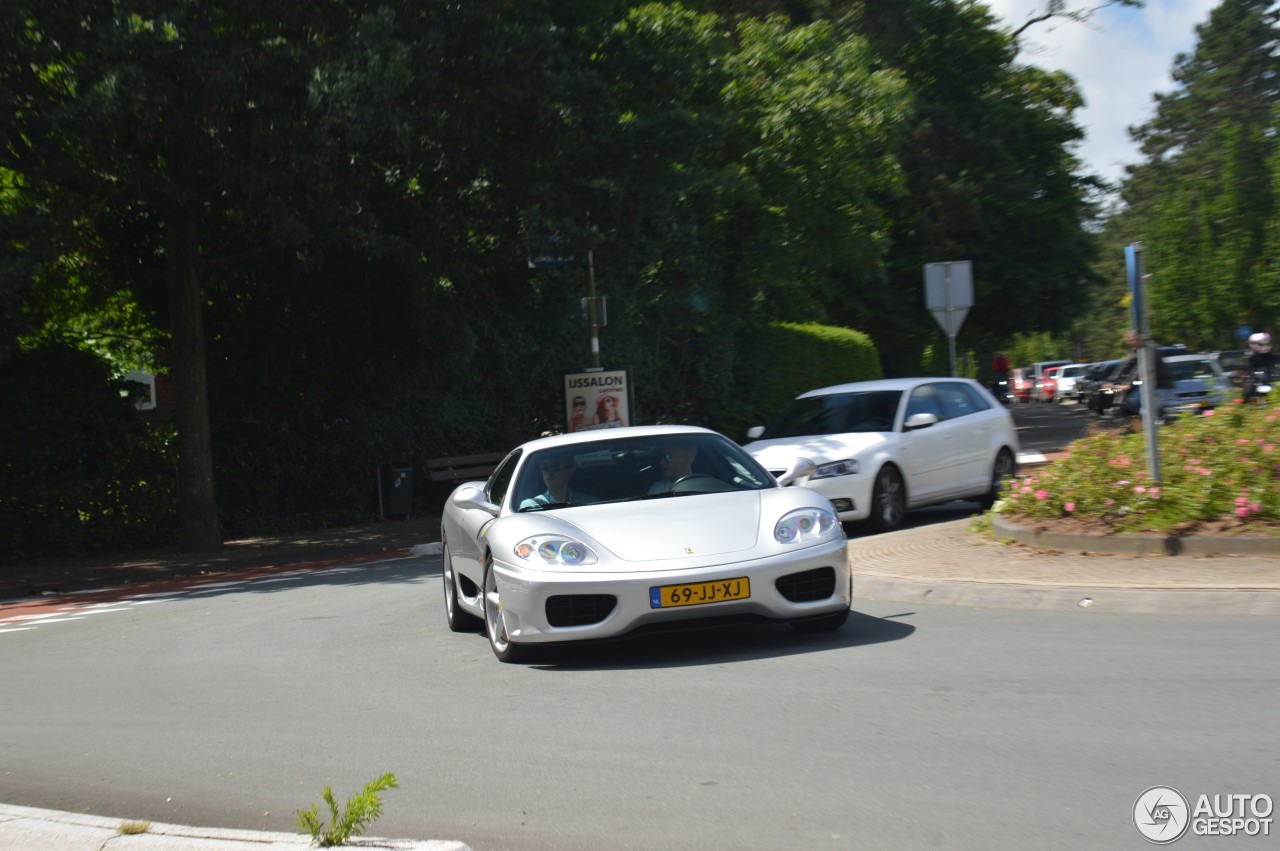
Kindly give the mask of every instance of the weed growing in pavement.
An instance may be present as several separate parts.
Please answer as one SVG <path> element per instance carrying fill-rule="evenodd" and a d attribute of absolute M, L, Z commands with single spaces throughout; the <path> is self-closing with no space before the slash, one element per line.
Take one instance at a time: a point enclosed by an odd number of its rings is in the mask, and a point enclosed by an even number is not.
<path fill-rule="evenodd" d="M 1152 482 L 1146 468 L 1146 444 L 1143 434 L 1102 433 L 1076 441 L 1067 448 L 1067 455 L 1013 483 L 994 511 L 1033 518 L 1072 517 L 1102 521 L 1119 532 L 1147 531 L 1166 532 L 1217 522 L 1242 532 L 1274 531 L 1280 519 L 1280 410 L 1253 405 L 1232 404 L 1199 415 L 1180 418 L 1156 430 L 1162 480 Z"/>
<path fill-rule="evenodd" d="M 138 835 L 147 833 L 151 827 L 150 821 L 124 821 L 117 828 L 118 834 L 123 835 Z"/>
<path fill-rule="evenodd" d="M 387 789 L 399 787 L 394 773 L 388 772 L 379 778 L 366 784 L 362 791 L 353 796 L 347 801 L 345 812 L 340 816 L 331 788 L 327 786 L 322 790 L 322 797 L 330 810 L 331 822 L 327 829 L 318 817 L 318 805 L 314 804 L 307 810 L 299 809 L 296 814 L 299 826 L 311 835 L 312 839 L 322 847 L 345 844 L 350 837 L 361 835 L 365 826 L 380 817 L 383 809 L 380 794 Z"/>

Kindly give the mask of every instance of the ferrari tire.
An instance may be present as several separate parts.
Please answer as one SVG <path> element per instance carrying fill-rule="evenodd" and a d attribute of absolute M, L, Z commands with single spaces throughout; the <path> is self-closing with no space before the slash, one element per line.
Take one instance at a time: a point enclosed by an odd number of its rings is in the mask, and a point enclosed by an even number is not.
<path fill-rule="evenodd" d="M 483 601 L 485 629 L 492 651 L 499 661 L 506 663 L 516 663 L 524 661 L 531 657 L 533 651 L 528 647 L 512 642 L 507 633 L 501 598 L 491 557 L 486 562 L 484 574 Z"/>

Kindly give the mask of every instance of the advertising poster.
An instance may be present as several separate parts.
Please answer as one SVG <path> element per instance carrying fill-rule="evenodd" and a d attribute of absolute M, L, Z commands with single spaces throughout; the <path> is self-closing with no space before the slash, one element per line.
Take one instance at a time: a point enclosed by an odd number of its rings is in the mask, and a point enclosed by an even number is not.
<path fill-rule="evenodd" d="M 565 373 L 564 392 L 567 433 L 608 428 L 622 427 L 633 424 L 629 370 L 613 370 L 600 369 Z"/>

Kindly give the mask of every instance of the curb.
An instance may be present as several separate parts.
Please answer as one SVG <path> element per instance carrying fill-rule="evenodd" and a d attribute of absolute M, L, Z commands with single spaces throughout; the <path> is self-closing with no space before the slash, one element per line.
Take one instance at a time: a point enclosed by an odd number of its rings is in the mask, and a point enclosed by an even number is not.
<path fill-rule="evenodd" d="M 1040 586 L 892 578 L 854 574 L 855 606 L 857 600 L 979 609 L 1136 615 L 1201 616 L 1280 616 L 1280 594 L 1270 591 L 1133 588 L 1094 588 L 1082 586 Z"/>
<path fill-rule="evenodd" d="M 998 515 L 992 517 L 993 529 L 998 537 L 1012 539 L 1017 543 L 1045 549 L 1126 555 L 1209 556 L 1223 556 L 1230 555 L 1271 557 L 1280 558 L 1280 538 L 1248 536 L 1183 536 L 1148 534 L 1126 534 L 1106 535 L 1052 532 L 1014 523 Z"/>
<path fill-rule="evenodd" d="M 0 804 L 0 847 L 11 849 L 77 849 L 88 848 L 135 849 L 153 851 L 252 851 L 256 849 L 307 849 L 316 847 L 306 834 L 245 830 L 192 827 L 139 820 L 132 821 L 147 828 L 140 833 L 126 834 L 121 832 L 121 825 L 132 820 L 5 804 Z M 470 851 L 470 847 L 459 841 L 386 839 L 373 837 L 354 837 L 343 846 L 401 851 Z"/>

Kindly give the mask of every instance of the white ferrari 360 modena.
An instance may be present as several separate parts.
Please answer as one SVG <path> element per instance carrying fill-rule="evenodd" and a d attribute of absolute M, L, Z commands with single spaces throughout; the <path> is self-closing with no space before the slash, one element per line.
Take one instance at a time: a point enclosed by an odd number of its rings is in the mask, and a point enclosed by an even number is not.
<path fill-rule="evenodd" d="M 448 626 L 458 632 L 484 628 L 496 657 L 506 663 L 527 659 L 536 648 L 554 643 L 611 638 L 640 629 L 688 625 L 691 620 L 788 622 L 800 631 L 837 630 L 849 616 L 852 593 L 845 534 L 828 499 L 811 489 L 784 485 L 814 469 L 812 463 L 797 457 L 779 477 L 770 473 L 734 442 L 711 430 L 677 426 L 645 426 L 581 432 L 532 440 L 511 451 L 487 481 L 461 484 L 446 501 L 442 522 L 444 602 Z"/>

